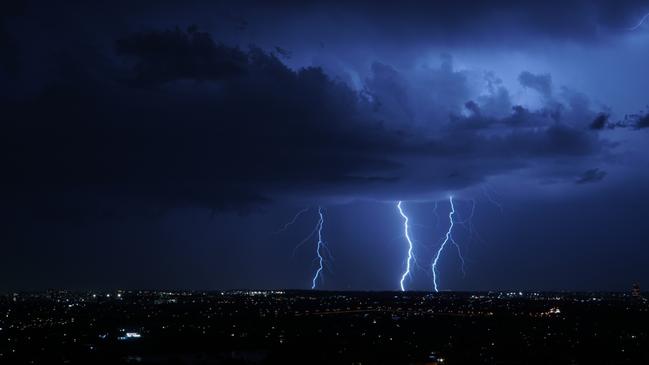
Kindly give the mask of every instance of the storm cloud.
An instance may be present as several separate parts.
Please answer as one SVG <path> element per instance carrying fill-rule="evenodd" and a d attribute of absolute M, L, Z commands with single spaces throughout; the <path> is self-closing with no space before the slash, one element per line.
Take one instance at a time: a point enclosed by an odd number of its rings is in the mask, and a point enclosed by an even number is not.
<path fill-rule="evenodd" d="M 102 9 L 111 14 L 119 10 L 122 27 L 107 23 L 94 24 L 100 35 L 90 41 L 86 33 L 56 30 L 34 23 L 30 30 L 19 19 L 42 19 L 48 15 L 28 4 L 3 19 L 3 41 L 22 63 L 19 68 L 5 64 L 5 75 L 10 75 L 4 89 L 3 157 L 7 176 L 2 183 L 10 201 L 33 201 L 58 206 L 96 200 L 69 198 L 80 193 L 110 199 L 121 196 L 172 205 L 195 204 L 215 209 L 248 209 L 275 201 L 279 197 L 303 200 L 424 198 L 442 191 L 468 189 L 494 176 L 537 169 L 569 182 L 584 167 L 613 153 L 616 145 L 599 135 L 610 124 L 584 94 L 554 84 L 551 74 L 521 70 L 517 79 L 520 87 L 533 89 L 543 97 L 538 105 L 520 105 L 514 99 L 515 90 L 492 71 L 459 68 L 454 56 L 445 52 L 422 67 L 397 67 L 375 56 L 353 82 L 318 66 L 289 66 L 291 49 L 238 44 L 227 31 L 222 39 L 196 25 L 177 26 L 131 31 L 133 21 L 150 8 L 117 2 L 112 9 L 78 7 L 90 15 Z M 557 17 L 551 5 L 502 1 L 497 5 L 473 4 L 472 11 L 483 15 L 477 24 L 461 4 L 442 3 L 416 8 L 429 24 L 417 26 L 425 32 L 436 32 L 439 26 L 452 40 L 483 22 L 526 23 L 525 32 L 552 28 L 551 37 L 589 37 L 590 27 L 605 26 L 611 29 L 638 7 L 635 3 L 621 4 L 613 14 L 605 2 L 586 5 L 577 1 L 562 5 L 575 11 Z M 343 12 L 352 18 L 361 17 L 384 30 L 401 26 L 400 17 L 387 14 L 408 12 L 410 23 L 424 20 L 414 13 L 414 4 L 372 6 L 362 1 L 329 6 L 326 12 Z M 237 5 L 195 3 L 195 7 L 228 7 L 228 19 L 246 19 L 244 28 L 260 26 L 256 8 L 244 7 L 248 13 L 237 18 Z M 317 7 L 287 2 L 271 9 L 286 18 L 283 9 L 293 9 L 307 15 Z M 167 16 L 177 6 L 172 2 L 162 2 L 158 13 Z M 636 128 L 643 128 L 642 117 L 637 117 Z M 61 14 L 69 5 L 50 11 Z M 47 65 L 36 61 L 47 55 Z M 89 25 L 82 19 L 78 30 Z"/>
<path fill-rule="evenodd" d="M 603 180 L 607 173 L 597 168 L 593 169 L 590 169 L 585 171 L 576 181 L 577 184 L 593 183 L 596 182 Z"/>

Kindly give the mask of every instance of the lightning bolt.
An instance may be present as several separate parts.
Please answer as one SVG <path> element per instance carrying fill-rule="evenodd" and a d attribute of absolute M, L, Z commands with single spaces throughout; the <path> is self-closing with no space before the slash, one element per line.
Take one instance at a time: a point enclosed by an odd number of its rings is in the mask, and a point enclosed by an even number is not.
<path fill-rule="evenodd" d="M 410 265 L 413 258 L 413 253 L 412 255 L 413 248 L 413 244 L 411 239 L 409 235 L 409 229 L 408 222 L 409 220 L 402 208 L 402 201 L 399 201 L 397 205 L 398 210 L 404 221 L 404 235 L 408 243 L 408 256 L 406 264 L 406 269 L 401 277 L 400 284 L 401 291 L 405 291 L 404 284 L 405 279 L 410 273 Z"/>
<path fill-rule="evenodd" d="M 322 233 L 324 222 L 324 216 L 322 208 L 318 207 L 319 220 L 316 227 L 318 234 L 318 239 L 316 252 L 317 256 L 317 260 L 319 261 L 319 266 L 314 275 L 312 281 L 312 285 L 311 289 L 315 289 L 317 285 L 317 282 L 323 270 L 324 266 L 324 259 L 322 255 L 321 250 L 325 246 L 325 242 L 324 242 L 322 237 Z"/>
<path fill-rule="evenodd" d="M 456 221 L 455 224 L 461 225 L 466 228 L 468 232 L 472 235 L 474 234 L 473 219 L 473 218 L 475 214 L 476 205 L 476 201 L 475 199 L 471 199 L 471 209 L 470 213 L 467 217 L 460 221 Z"/>
<path fill-rule="evenodd" d="M 633 27 L 629 28 L 630 31 L 633 31 L 641 27 L 644 23 L 649 17 L 649 13 L 648 13 L 644 15 L 637 24 Z"/>
<path fill-rule="evenodd" d="M 473 223 L 473 218 L 475 214 L 476 208 L 477 203 L 475 199 L 471 199 L 471 209 L 470 213 L 467 217 L 460 221 L 455 221 L 455 225 L 461 225 L 468 232 L 471 239 L 474 239 L 482 243 L 487 243 L 482 237 L 479 232 L 475 227 Z"/>
<path fill-rule="evenodd" d="M 285 231 L 290 227 L 295 224 L 298 218 L 305 213 L 311 209 L 307 207 L 297 212 L 293 218 L 272 234 L 279 234 Z M 312 231 L 303 239 L 295 246 L 292 252 L 292 257 L 294 258 L 299 248 L 309 241 L 316 233 L 318 230 L 318 224 Z"/>
<path fill-rule="evenodd" d="M 289 228 L 291 226 L 296 223 L 297 219 L 303 214 L 310 210 L 309 209 L 308 207 L 297 212 L 293 218 L 288 222 L 281 227 L 281 228 L 274 232 L 274 234 L 278 234 L 283 232 Z"/>
<path fill-rule="evenodd" d="M 439 219 L 438 210 L 438 201 L 435 201 L 434 204 L 433 213 L 435 217 L 435 228 L 437 228 L 439 223 L 440 217 Z"/>
<path fill-rule="evenodd" d="M 294 247 L 292 254 L 292 258 L 295 258 L 296 252 L 297 254 L 298 249 L 311 239 L 316 233 L 318 230 L 318 225 L 316 225 L 312 231 L 301 241 Z"/>
<path fill-rule="evenodd" d="M 449 201 L 451 209 L 448 216 L 450 224 L 445 236 L 445 238 L 437 252 L 434 259 L 432 264 L 433 280 L 434 288 L 435 292 L 438 292 L 437 273 L 437 264 L 439 260 L 441 254 L 445 247 L 448 242 L 450 242 L 455 245 L 458 251 L 459 256 L 462 263 L 462 270 L 464 273 L 464 259 L 461 253 L 459 245 L 454 241 L 452 236 L 452 232 L 455 222 L 453 218 L 455 211 L 455 207 L 453 201 L 453 197 L 449 195 Z"/>
<path fill-rule="evenodd" d="M 489 188 L 492 190 L 490 192 L 487 188 L 486 185 L 483 185 L 482 188 L 483 193 L 487 200 L 499 209 L 502 215 L 504 212 L 502 204 L 493 196 L 496 194 L 493 190 L 493 188 Z"/>

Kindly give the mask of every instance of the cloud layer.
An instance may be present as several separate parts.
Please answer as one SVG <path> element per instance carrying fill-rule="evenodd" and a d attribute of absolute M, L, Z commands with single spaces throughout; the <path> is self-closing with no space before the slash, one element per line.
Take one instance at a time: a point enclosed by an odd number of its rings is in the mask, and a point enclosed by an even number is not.
<path fill-rule="evenodd" d="M 77 196 L 78 192 L 109 198 L 123 196 L 171 204 L 196 204 L 215 209 L 243 209 L 284 197 L 299 199 L 361 198 L 376 199 L 423 199 L 432 194 L 469 187 L 495 175 L 533 167 L 552 172 L 552 166 L 570 161 L 576 169 L 563 178 L 573 180 L 585 163 L 607 152 L 612 147 L 597 136 L 592 120 L 598 116 L 577 94 L 564 92 L 564 101 L 553 97 L 551 76 L 522 72 L 519 78 L 522 85 L 540 92 L 545 103 L 536 110 L 512 104 L 508 91 L 492 73 L 478 74 L 454 69 L 452 56 L 443 54 L 438 68 L 429 68 L 412 75 L 376 61 L 360 92 L 314 68 L 290 69 L 274 54 L 255 47 L 245 49 L 218 43 L 207 33 L 194 28 L 139 32 L 116 38 L 108 51 L 72 48 L 53 59 L 53 71 L 29 90 L 9 96 L 2 106 L 8 117 L 3 127 L 4 189 L 19 197 L 52 196 Z"/>

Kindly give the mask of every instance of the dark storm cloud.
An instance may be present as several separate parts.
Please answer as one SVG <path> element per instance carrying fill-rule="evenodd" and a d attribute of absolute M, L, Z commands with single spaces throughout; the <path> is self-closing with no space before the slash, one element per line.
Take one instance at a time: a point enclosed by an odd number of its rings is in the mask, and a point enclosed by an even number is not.
<path fill-rule="evenodd" d="M 284 44 L 277 44 L 278 39 L 285 42 L 298 38 L 325 47 L 331 44 L 374 42 L 404 44 L 440 42 L 445 44 L 484 41 L 491 45 L 527 44 L 532 39 L 563 39 L 592 42 L 613 34 L 625 34 L 648 10 L 646 1 L 639 0 L 609 1 L 605 0 L 527 1 L 506 0 L 484 1 L 461 0 L 457 1 L 423 1 L 411 0 L 395 2 L 362 0 L 321 2 L 292 0 L 275 2 L 261 1 L 157 1 L 147 0 L 135 2 L 123 0 L 101 3 L 91 3 L 80 1 L 59 2 L 25 1 L 26 8 L 44 18 L 45 24 L 52 22 L 58 27 L 66 27 L 68 23 L 82 23 L 96 31 L 103 31 L 97 27 L 123 31 L 124 26 L 139 29 L 156 23 L 165 27 L 196 23 L 234 42 L 238 36 L 252 36 L 255 42 L 271 41 L 264 46 L 286 48 Z"/>
<path fill-rule="evenodd" d="M 604 113 L 600 114 L 591 122 L 590 127 L 591 129 L 596 130 L 601 130 L 605 128 L 608 124 L 609 122 L 609 115 Z"/>
<path fill-rule="evenodd" d="M 366 91 L 375 101 L 375 107 L 380 108 L 388 119 L 395 119 L 408 122 L 412 122 L 414 117 L 410 103 L 407 87 L 407 82 L 395 69 L 388 65 L 378 62 L 374 62 L 371 67 L 371 77 L 367 79 L 365 83 Z"/>
<path fill-rule="evenodd" d="M 433 1 L 425 2 L 413 0 L 395 2 L 381 1 L 357 0 L 321 3 L 296 1 L 269 2 L 245 1 L 229 7 L 230 11 L 247 21 L 249 31 L 254 32 L 258 29 L 255 23 L 274 24 L 278 32 L 291 32 L 288 25 L 302 22 L 311 26 L 301 30 L 300 35 L 315 42 L 335 42 L 370 38 L 392 43 L 431 42 L 453 43 L 478 40 L 501 44 L 526 43 L 530 37 L 545 39 L 563 39 L 592 42 L 612 34 L 623 34 L 647 12 L 647 3 L 641 0 L 611 1 L 602 0 L 532 1 L 499 0 L 493 1 Z"/>
<path fill-rule="evenodd" d="M 649 113 L 645 114 L 636 116 L 635 119 L 634 126 L 636 129 L 640 129 L 649 128 Z"/>
<path fill-rule="evenodd" d="M 4 77 L 9 77 L 17 72 L 19 67 L 19 59 L 17 43 L 14 35 L 9 32 L 7 21 L 11 18 L 21 14 L 23 11 L 23 4 L 17 1 L 8 0 L 0 5 L 0 81 Z"/>
<path fill-rule="evenodd" d="M 598 182 L 604 179 L 607 174 L 607 172 L 603 171 L 598 168 L 593 168 L 595 169 L 590 169 L 584 172 L 576 181 L 577 184 L 593 183 Z"/>
<path fill-rule="evenodd" d="M 117 51 L 132 57 L 126 69 L 84 62 L 83 68 L 68 72 L 27 100 L 4 105 L 9 117 L 4 125 L 3 147 L 8 176 L 3 182 L 9 189 L 30 194 L 44 189 L 62 194 L 67 191 L 90 190 L 105 195 L 129 195 L 173 202 L 186 201 L 219 208 L 265 201 L 269 190 L 288 189 L 296 184 L 371 184 L 382 179 L 371 172 L 392 169 L 399 164 L 384 159 L 399 144 L 396 136 L 382 133 L 377 124 L 357 122 L 362 105 L 355 94 L 345 86 L 332 81 L 318 69 L 290 70 L 275 57 L 255 48 L 246 52 L 214 43 L 206 33 L 174 30 L 134 35 L 117 41 Z"/>
<path fill-rule="evenodd" d="M 607 127 L 611 129 L 620 128 L 628 128 L 636 130 L 644 129 L 649 127 L 649 112 L 644 113 L 630 114 L 624 116 L 623 120 L 612 123 L 608 123 Z"/>
<path fill-rule="evenodd" d="M 625 115 L 624 119 L 615 122 L 611 122 L 608 114 L 601 114 L 596 117 L 590 125 L 591 129 L 595 130 L 610 129 L 623 128 L 635 130 L 639 130 L 649 128 L 649 112 L 645 113 L 629 114 Z"/>
<path fill-rule="evenodd" d="M 144 33 L 136 34 L 128 38 L 117 40 L 116 49 L 118 55 L 132 56 L 136 59 L 136 63 L 133 67 L 134 76 L 133 80 L 143 84 L 163 83 L 180 79 L 190 79 L 199 81 L 208 80 L 214 81 L 232 77 L 243 72 L 248 56 L 238 49 L 215 43 L 207 33 L 200 32 L 194 27 L 190 27 L 186 33 L 178 29 L 161 32 L 155 31 Z"/>
<path fill-rule="evenodd" d="M 1 55 L 0 62 L 0 75 L 5 76 L 9 76 L 9 73 L 16 73 L 18 65 L 17 54 L 14 41 L 10 36 L 6 30 L 1 18 L 0 19 L 0 49 L 3 51 Z"/>
<path fill-rule="evenodd" d="M 318 68 L 290 69 L 278 57 L 255 46 L 244 48 L 221 43 L 196 27 L 130 32 L 112 30 L 113 25 L 102 24 L 95 44 L 88 44 L 87 33 L 70 33 L 69 29 L 51 34 L 35 25 L 15 48 L 25 57 L 32 57 L 13 75 L 19 79 L 4 86 L 3 94 L 12 96 L 3 102 L 6 118 L 3 127 L 4 192 L 17 204 L 42 204 L 65 211 L 65 206 L 127 197 L 162 204 L 197 204 L 216 209 L 239 209 L 269 202 L 282 195 L 296 198 L 357 197 L 394 199 L 403 195 L 418 197 L 436 190 L 462 189 L 494 175 L 569 159 L 580 169 L 578 159 L 595 158 L 611 147 L 582 125 L 596 115 L 580 102 L 563 104 L 553 99 L 537 110 L 512 105 L 509 92 L 491 72 L 480 78 L 488 93 L 477 93 L 471 86 L 473 74 L 455 69 L 451 55 L 442 55 L 439 68 L 431 68 L 415 80 L 380 60 L 374 61 L 360 93 L 333 79 Z M 551 76 L 521 73 L 521 84 L 551 95 Z M 381 5 L 367 14 L 372 21 L 383 22 L 390 11 L 415 12 L 411 3 L 400 7 Z M 429 5 L 462 23 L 470 21 L 464 8 L 448 5 Z M 329 7 L 354 12 L 369 5 L 359 2 Z M 491 10 L 479 3 L 472 11 L 491 14 Z M 282 4 L 295 9 L 311 9 L 311 5 Z M 143 11 L 142 5 L 133 5 L 133 15 Z M 160 9 L 174 8 L 172 3 L 162 3 Z M 501 6 L 518 7 L 517 3 L 502 2 Z M 129 6 L 118 2 L 115 8 L 123 10 Z M 92 15 L 100 9 L 81 8 Z M 47 55 L 47 64 L 36 61 Z M 16 30 L 6 32 L 15 40 Z"/>
<path fill-rule="evenodd" d="M 545 125 L 533 120 L 544 117 L 519 107 L 501 121 L 483 119 L 474 123 L 517 125 L 535 125 L 538 129 L 489 137 L 473 132 L 455 132 L 423 140 L 413 135 L 416 129 L 404 133 L 380 127 L 385 120 L 402 123 L 408 119 L 409 99 L 394 80 L 399 75 L 388 66 L 376 63 L 366 89 L 372 96 L 371 101 L 329 78 L 319 69 L 290 70 L 277 58 L 257 48 L 244 51 L 214 42 L 208 34 L 192 29 L 186 32 L 176 29 L 134 34 L 116 41 L 117 54 L 127 56 L 120 65 L 84 64 L 86 72 L 67 72 L 56 82 L 48 85 L 32 101 L 9 106 L 11 122 L 6 130 L 5 156 L 20 156 L 8 163 L 10 176 L 5 182 L 18 190 L 27 189 L 95 190 L 110 195 L 130 195 L 173 202 L 191 202 L 221 208 L 258 203 L 272 199 L 273 194 L 295 190 L 354 195 L 375 189 L 400 191 L 397 181 L 409 181 L 408 190 L 423 190 L 436 176 L 414 178 L 403 165 L 415 167 L 425 163 L 439 164 L 440 172 L 474 169 L 462 179 L 435 183 L 438 188 L 467 186 L 493 173 L 509 169 L 514 159 L 517 164 L 529 164 L 531 159 L 558 156 L 588 155 L 602 148 L 594 137 L 566 125 Z M 454 72 L 446 59 L 432 80 L 448 90 L 462 90 L 465 79 Z M 473 161 L 481 157 L 496 160 L 477 169 Z M 470 118 L 481 118 L 477 104 L 469 102 L 475 112 Z M 379 90 L 391 90 L 392 101 Z M 384 113 L 384 109 L 398 109 L 400 113 Z M 115 76 L 108 79 L 96 76 L 103 73 Z M 414 166 L 407 156 L 417 156 Z M 452 98 L 463 99 L 463 91 Z"/>
<path fill-rule="evenodd" d="M 551 75 L 547 74 L 537 75 L 531 73 L 526 70 L 519 75 L 518 79 L 521 85 L 525 87 L 530 88 L 535 90 L 545 97 L 550 98 L 552 94 L 552 82 Z"/>

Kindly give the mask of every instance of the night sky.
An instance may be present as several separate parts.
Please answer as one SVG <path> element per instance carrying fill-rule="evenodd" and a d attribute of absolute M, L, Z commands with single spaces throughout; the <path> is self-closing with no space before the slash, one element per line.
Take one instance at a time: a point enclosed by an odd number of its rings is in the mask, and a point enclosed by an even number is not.
<path fill-rule="evenodd" d="M 192 289 L 273 288 L 309 289 L 316 269 L 318 206 L 323 212 L 324 267 L 316 288 L 330 290 L 397 290 L 406 265 L 408 248 L 397 200 L 409 218 L 414 258 L 406 290 L 433 290 L 431 262 L 449 229 L 450 195 L 456 211 L 451 243 L 442 251 L 437 268 L 439 290 L 629 290 L 634 282 L 649 288 L 649 18 L 649 1 L 401 1 L 390 4 L 373 1 L 310 2 L 294 1 L 42 1 L 10 1 L 0 4 L 0 290 L 149 288 Z M 457 247 L 466 259 L 463 275 Z"/>

